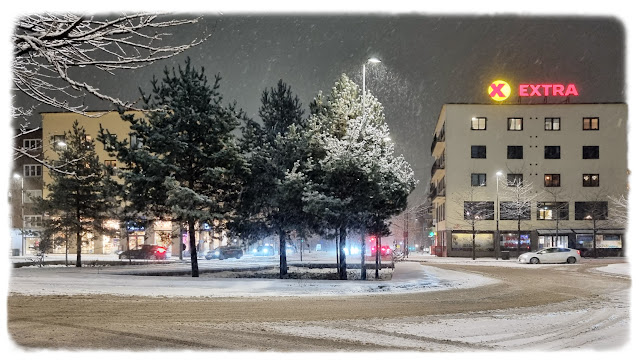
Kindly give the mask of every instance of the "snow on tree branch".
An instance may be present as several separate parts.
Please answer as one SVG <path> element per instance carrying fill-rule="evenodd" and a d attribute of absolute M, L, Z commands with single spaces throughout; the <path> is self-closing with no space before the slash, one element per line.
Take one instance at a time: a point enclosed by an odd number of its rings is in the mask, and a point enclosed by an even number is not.
<path fill-rule="evenodd" d="M 13 81 L 15 88 L 38 102 L 69 111 L 86 115 L 87 108 L 81 99 L 88 94 L 126 108 L 132 108 L 134 104 L 104 93 L 99 88 L 75 76 L 74 69 L 89 67 L 104 71 L 112 76 L 117 69 L 136 69 L 176 55 L 204 42 L 210 36 L 193 40 L 186 44 L 168 45 L 163 42 L 172 34 L 162 31 L 184 25 L 197 23 L 200 18 L 160 20 L 158 14 L 138 13 L 111 18 L 98 19 L 92 16 L 88 17 L 72 14 L 57 15 L 53 14 L 31 15 L 18 19 L 12 38 L 14 58 L 12 64 Z M 13 115 L 24 113 L 24 109 L 13 109 Z"/>

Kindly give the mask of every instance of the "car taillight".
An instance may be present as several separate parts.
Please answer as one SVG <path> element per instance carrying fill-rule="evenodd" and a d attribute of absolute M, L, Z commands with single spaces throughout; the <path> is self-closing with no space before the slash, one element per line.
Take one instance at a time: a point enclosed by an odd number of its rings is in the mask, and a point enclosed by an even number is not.
<path fill-rule="evenodd" d="M 580 250 L 576 250 L 578 255 L 581 256 L 581 254 Z"/>
<path fill-rule="evenodd" d="M 157 252 L 159 253 L 163 253 L 167 251 L 166 250 L 165 248 L 158 248 Z"/>

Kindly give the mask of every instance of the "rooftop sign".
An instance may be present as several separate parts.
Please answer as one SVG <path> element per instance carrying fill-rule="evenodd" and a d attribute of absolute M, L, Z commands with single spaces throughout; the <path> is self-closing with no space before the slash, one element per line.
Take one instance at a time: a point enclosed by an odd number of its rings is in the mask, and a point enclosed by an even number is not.
<path fill-rule="evenodd" d="M 520 84 L 518 88 L 518 95 L 521 97 L 537 97 L 560 96 L 578 96 L 579 94 L 575 84 L 570 84 L 566 85 L 560 84 Z M 511 88 L 509 84 L 502 80 L 497 80 L 490 84 L 487 91 L 490 97 L 495 101 L 504 101 L 510 96 Z"/>

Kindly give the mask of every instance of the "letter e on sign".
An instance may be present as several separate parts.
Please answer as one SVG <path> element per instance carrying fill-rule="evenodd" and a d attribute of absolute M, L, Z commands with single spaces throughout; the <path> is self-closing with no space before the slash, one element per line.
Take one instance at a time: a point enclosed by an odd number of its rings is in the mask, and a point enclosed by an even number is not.
<path fill-rule="evenodd" d="M 509 97 L 511 90 L 509 84 L 504 81 L 500 80 L 496 80 L 489 86 L 487 91 L 490 97 L 495 101 L 501 101 L 505 100 Z"/>

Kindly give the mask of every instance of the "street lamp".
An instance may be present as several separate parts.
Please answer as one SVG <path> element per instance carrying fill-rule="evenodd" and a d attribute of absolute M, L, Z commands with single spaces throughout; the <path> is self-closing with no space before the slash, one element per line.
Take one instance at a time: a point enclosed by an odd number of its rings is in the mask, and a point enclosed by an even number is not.
<path fill-rule="evenodd" d="M 20 179 L 21 183 L 21 223 L 22 221 L 21 230 L 21 252 L 22 256 L 24 256 L 26 251 L 25 246 L 25 229 L 24 208 L 24 178 L 20 175 L 16 173 L 14 176 L 15 179 Z"/>
<path fill-rule="evenodd" d="M 494 245 L 496 260 L 498 259 L 499 253 L 500 236 L 499 227 L 499 177 L 502 176 L 502 172 L 498 171 L 497 173 L 496 171 L 496 235 Z"/>

